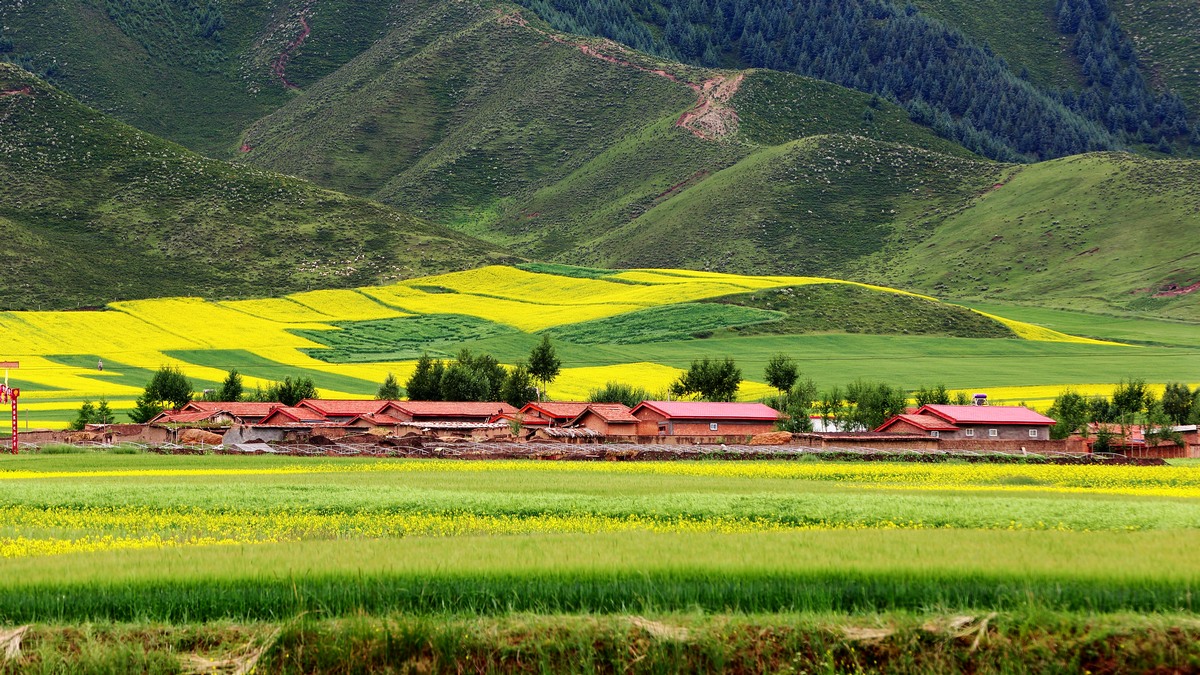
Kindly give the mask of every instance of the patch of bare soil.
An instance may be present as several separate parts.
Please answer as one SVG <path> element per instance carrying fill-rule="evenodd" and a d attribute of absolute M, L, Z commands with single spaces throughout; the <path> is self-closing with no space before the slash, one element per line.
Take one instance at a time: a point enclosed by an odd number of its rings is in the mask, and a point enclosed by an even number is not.
<path fill-rule="evenodd" d="M 729 103 L 744 79 L 744 74 L 740 73 L 732 77 L 720 76 L 706 80 L 701 86 L 697 102 L 692 109 L 682 114 L 676 122 L 676 126 L 687 129 L 700 138 L 707 140 L 715 140 L 736 132 L 739 120 L 736 111 Z"/>
<path fill-rule="evenodd" d="M 307 21 L 306 13 L 311 11 L 311 4 L 306 6 L 302 9 L 298 20 L 301 29 L 299 35 L 287 44 L 272 64 L 272 72 L 281 82 L 284 86 L 290 89 L 298 89 L 298 86 L 288 80 L 286 76 L 286 66 L 290 58 L 304 43 L 311 33 L 310 27 Z"/>
<path fill-rule="evenodd" d="M 1168 297 L 1176 297 L 1186 295 L 1200 290 L 1200 281 L 1186 286 L 1180 286 L 1173 283 L 1166 289 L 1156 293 L 1152 296 L 1157 298 Z"/>

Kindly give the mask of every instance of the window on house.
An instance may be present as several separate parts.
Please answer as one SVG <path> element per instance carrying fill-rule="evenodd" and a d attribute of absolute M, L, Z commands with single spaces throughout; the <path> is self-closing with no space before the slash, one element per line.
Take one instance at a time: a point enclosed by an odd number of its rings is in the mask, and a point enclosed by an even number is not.
<path fill-rule="evenodd" d="M 997 437 L 998 433 L 997 429 L 989 429 L 988 433 L 989 437 Z"/>
<path fill-rule="evenodd" d="M 931 436 L 935 438 L 939 438 L 940 432 L 935 430 L 931 432 Z"/>
<path fill-rule="evenodd" d="M 710 431 L 717 431 L 718 429 L 718 423 L 714 422 L 711 422 L 709 426 Z"/>
<path fill-rule="evenodd" d="M 966 429 L 965 432 L 965 436 L 969 437 L 973 437 L 975 435 L 974 433 L 974 429 Z"/>
<path fill-rule="evenodd" d="M 1030 429 L 1028 432 L 1029 437 L 1034 438 L 1038 438 L 1039 434 L 1037 429 Z"/>

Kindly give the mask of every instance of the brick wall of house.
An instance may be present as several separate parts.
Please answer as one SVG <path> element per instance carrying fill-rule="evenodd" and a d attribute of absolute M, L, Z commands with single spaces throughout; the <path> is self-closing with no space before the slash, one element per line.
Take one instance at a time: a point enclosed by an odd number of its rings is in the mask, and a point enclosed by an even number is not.
<path fill-rule="evenodd" d="M 1064 440 L 987 440 L 986 436 L 981 439 L 959 438 L 939 438 L 938 449 L 952 451 L 1001 452 L 1019 454 L 1023 452 L 1034 453 L 1056 452 L 1069 453 L 1088 453 L 1087 446 L 1083 442 Z"/>
<path fill-rule="evenodd" d="M 1049 427 L 1041 426 L 1011 425 L 957 425 L 961 429 L 957 431 L 943 431 L 938 435 L 942 438 L 972 440 L 1009 441 L 1049 441 Z M 988 435 L 990 429 L 995 429 L 997 433 L 996 437 Z M 967 436 L 967 429 L 974 430 L 974 436 Z M 1030 436 L 1030 430 L 1037 430 L 1037 437 Z"/>
<path fill-rule="evenodd" d="M 747 422 L 717 421 L 717 429 L 713 430 L 709 421 L 689 421 L 669 422 L 669 433 L 673 435 L 696 436 L 751 436 L 757 434 L 770 432 L 775 430 L 775 422 Z"/>

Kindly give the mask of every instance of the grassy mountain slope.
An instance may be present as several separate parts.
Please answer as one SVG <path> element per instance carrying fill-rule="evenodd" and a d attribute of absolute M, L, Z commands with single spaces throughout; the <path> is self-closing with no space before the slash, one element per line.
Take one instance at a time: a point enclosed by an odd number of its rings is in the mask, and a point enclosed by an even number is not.
<path fill-rule="evenodd" d="M 1081 81 L 1080 62 L 1070 53 L 1070 38 L 1059 33 L 1056 23 L 1056 0 L 919 0 L 917 6 L 980 41 L 985 41 L 1016 70 L 1026 69 L 1034 82 L 1042 86 L 1079 88 Z M 1194 3 L 1171 0 L 1139 0 L 1135 2 L 1113 0 L 1108 4 L 1124 31 L 1131 35 L 1142 65 L 1155 88 L 1175 90 L 1195 113 L 1200 112 L 1200 72 L 1195 68 L 1200 56 L 1200 15 Z"/>
<path fill-rule="evenodd" d="M 925 288 L 944 296 L 1002 298 L 1087 309 L 1132 310 L 1193 319 L 1200 314 L 1200 247 L 1194 234 L 1200 231 L 1200 161 L 1155 161 L 1122 154 L 1083 155 L 1020 168 L 1003 187 L 973 200 L 969 207 L 947 217 L 922 244 L 908 248 L 903 255 L 877 256 L 870 265 L 885 278 L 902 285 Z"/>
<path fill-rule="evenodd" d="M 1037 200 L 995 200 L 991 191 L 1020 168 L 982 161 L 910 121 L 904 111 L 876 97 L 815 80 L 771 71 L 716 71 L 663 63 L 607 42 L 560 35 L 507 6 L 459 5 L 453 11 L 433 3 L 411 3 L 403 7 L 399 29 L 248 132 L 245 160 L 382 199 L 537 259 L 608 266 L 674 266 L 742 273 L 816 274 L 885 282 L 955 295 L 1041 299 L 1062 305 L 1103 290 L 1093 308 L 1124 309 L 1140 289 L 1190 285 L 1192 239 L 1181 238 L 1178 266 L 1154 254 L 1114 255 L 1099 267 L 1084 259 L 1056 271 L 1016 275 L 1008 267 L 1021 255 L 1040 260 L 1035 237 L 1018 237 L 1002 263 L 971 264 L 969 252 L 996 246 L 978 221 L 1027 222 Z M 1109 181 L 1114 154 L 1075 163 L 1081 173 L 1073 200 L 1090 186 L 1105 185 L 1104 207 L 1128 214 L 1087 235 L 1089 245 L 1112 251 L 1139 237 L 1141 213 L 1157 215 L 1154 237 L 1178 237 L 1195 223 L 1186 190 L 1171 189 L 1149 198 L 1157 173 L 1190 175 L 1192 163 L 1138 163 L 1147 179 L 1124 184 Z M 1184 295 L 1134 305 L 1173 316 L 1185 311 L 1191 300 Z M 1052 164 L 1022 168 L 1017 186 L 1056 175 Z M 705 109 L 712 127 L 679 125 Z M 1046 195 L 1043 191 L 1009 187 L 996 195 Z M 1014 22 L 1033 5 L 1006 14 Z M 1091 287 L 1103 275 L 1107 288 Z M 705 88 L 699 96 L 687 83 Z"/>
<path fill-rule="evenodd" d="M 406 208 L 433 213 L 440 218 L 470 218 L 475 211 L 491 209 L 497 200 L 556 180 L 650 120 L 685 110 L 696 98 L 686 86 L 654 74 L 588 57 L 573 45 L 561 43 L 493 7 L 472 3 L 414 2 L 401 6 L 400 27 L 344 68 L 309 90 L 305 96 L 250 128 L 244 141 L 254 149 L 245 157 L 256 164 L 304 176 L 353 193 L 375 196 Z"/>
<path fill-rule="evenodd" d="M 1200 12 L 1194 3 L 1177 0 L 1140 0 L 1113 3 L 1113 9 L 1125 28 L 1134 35 L 1140 58 L 1149 69 L 1155 83 L 1176 90 L 1194 111 L 1200 109 L 1200 50 Z"/>
<path fill-rule="evenodd" d="M 0 257 L 12 280 L 0 292 L 0 306 L 15 308 L 64 308 L 103 304 L 116 299 L 191 294 L 223 297 L 267 294 L 276 290 L 350 286 L 442 270 L 468 268 L 498 257 L 489 246 L 383 206 L 321 189 L 300 180 L 203 158 L 96 112 L 12 65 L 0 63 L 0 192 Z"/>
<path fill-rule="evenodd" d="M 12 43 L 5 56 L 39 73 L 86 103 L 138 127 L 212 156 L 232 156 L 239 131 L 293 97 L 284 80 L 300 88 L 323 77 L 380 38 L 390 17 L 389 3 L 351 0 L 238 2 L 206 0 L 171 2 L 164 0 L 49 0 L 45 2 L 0 3 L 0 36 Z"/>
<path fill-rule="evenodd" d="M 661 63 L 602 40 L 581 41 L 551 32 L 515 9 L 463 3 L 452 8 L 430 2 L 405 4 L 399 28 L 374 47 L 247 132 L 244 161 L 309 178 L 357 194 L 368 195 L 496 242 L 523 247 L 532 257 L 572 259 L 578 249 L 763 148 L 814 134 L 847 133 L 924 147 L 955 155 L 969 154 L 910 121 L 902 109 L 868 95 L 798 76 L 766 71 L 731 73 Z M 699 108 L 697 100 L 708 101 L 710 115 L 681 126 Z"/>
<path fill-rule="evenodd" d="M 764 272 L 832 275 L 852 269 L 860 258 L 882 250 L 898 225 L 938 211 L 948 210 L 999 180 L 1005 166 L 850 136 L 839 135 L 813 137 L 777 146 L 755 154 L 605 235 L 590 247 L 584 259 L 593 264 L 615 266 L 644 266 L 653 261 L 666 266 L 688 266 L 724 271 L 737 268 Z"/>

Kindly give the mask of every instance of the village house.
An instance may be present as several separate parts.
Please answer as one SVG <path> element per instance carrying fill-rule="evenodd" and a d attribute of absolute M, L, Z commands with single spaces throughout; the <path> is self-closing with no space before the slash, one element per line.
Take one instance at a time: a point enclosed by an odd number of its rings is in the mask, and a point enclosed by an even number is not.
<path fill-rule="evenodd" d="M 569 422 L 568 426 L 589 429 L 597 432 L 607 438 L 615 438 L 634 439 L 638 434 L 639 418 L 633 415 L 630 408 L 620 403 L 598 403 L 589 405 Z"/>
<path fill-rule="evenodd" d="M 916 412 L 896 415 L 873 431 L 880 432 L 912 434 L 918 433 L 941 439 L 964 440 L 1017 441 L 1050 440 L 1049 430 L 1057 421 L 1022 406 L 968 405 L 950 405 L 931 404 L 920 407 Z"/>
<path fill-rule="evenodd" d="M 516 408 L 504 402 L 462 402 L 440 401 L 389 401 L 380 403 L 382 407 L 374 411 L 406 422 L 426 423 L 441 422 L 491 423 L 493 417 L 499 415 L 514 415 L 518 412 Z"/>
<path fill-rule="evenodd" d="M 749 436 L 774 431 L 780 416 L 779 412 L 761 403 L 736 403 L 677 401 L 643 401 L 630 412 L 638 419 L 639 435 L 694 436 L 722 437 L 727 436 Z"/>
<path fill-rule="evenodd" d="M 178 413 L 213 412 L 223 413 L 232 419 L 233 423 L 242 424 L 254 424 L 260 422 L 276 408 L 283 405 L 278 402 L 224 402 L 202 401 L 190 401 L 179 409 Z"/>
<path fill-rule="evenodd" d="M 312 426 L 336 424 L 327 419 L 324 415 L 310 408 L 298 406 L 293 407 L 285 406 L 278 406 L 268 416 L 257 423 L 245 426 L 256 427 L 297 426 Z"/>
<path fill-rule="evenodd" d="M 374 400 L 340 400 L 304 399 L 297 404 L 296 408 L 304 408 L 317 413 L 326 421 L 334 424 L 347 422 L 361 415 L 372 414 L 382 412 L 390 402 Z"/>
<path fill-rule="evenodd" d="M 526 421 L 535 418 L 548 421 L 548 426 L 562 427 L 569 424 L 590 405 L 586 402 L 530 402 L 521 408 L 520 412 Z"/>

